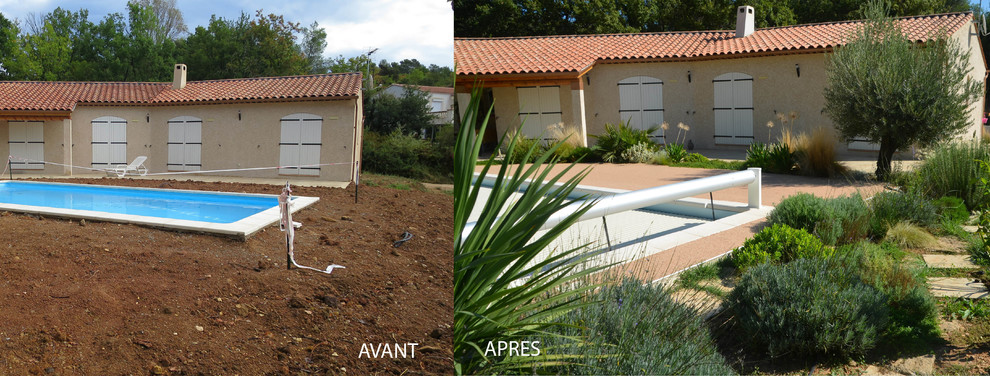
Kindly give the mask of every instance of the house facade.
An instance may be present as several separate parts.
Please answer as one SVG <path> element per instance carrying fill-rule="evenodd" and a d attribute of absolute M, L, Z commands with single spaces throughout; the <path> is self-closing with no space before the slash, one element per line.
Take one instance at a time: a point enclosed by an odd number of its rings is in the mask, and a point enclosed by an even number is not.
<path fill-rule="evenodd" d="M 138 156 L 148 156 L 145 164 L 152 173 L 283 167 L 218 173 L 227 176 L 264 177 L 290 176 L 335 181 L 352 181 L 359 169 L 362 128 L 361 73 L 185 82 L 185 65 L 178 64 L 173 83 L 71 82 L 0 82 L 0 155 L 10 155 L 13 171 L 49 174 L 78 174 L 129 163 Z M 71 169 L 67 166 L 79 166 L 93 170 Z"/>
<path fill-rule="evenodd" d="M 776 142 L 786 121 L 792 133 L 810 132 L 817 127 L 835 128 L 824 111 L 825 69 L 829 51 L 845 43 L 862 22 L 848 21 L 762 29 L 753 29 L 753 7 L 739 7 L 736 31 L 712 31 L 502 38 L 471 38 L 455 40 L 458 100 L 465 100 L 477 84 L 494 105 L 494 120 L 498 136 L 515 130 L 528 137 L 554 137 L 569 133 L 582 145 L 594 145 L 593 135 L 604 134 L 605 125 L 626 122 L 639 130 L 667 122 L 670 129 L 653 134 L 656 142 L 681 140 L 702 149 L 744 148 L 752 142 Z M 943 32 L 969 52 L 970 79 L 985 83 L 987 71 L 976 28 L 970 12 L 901 18 L 897 20 L 910 39 L 924 43 L 932 33 Z M 970 107 L 971 126 L 959 137 L 981 138 L 983 100 Z M 837 151 L 844 154 L 875 150 L 877 146 L 863 139 L 837 145 Z M 689 131 L 678 128 L 677 123 L 689 125 Z"/>
<path fill-rule="evenodd" d="M 405 95 L 405 88 L 410 86 L 426 93 L 431 114 L 434 114 L 434 124 L 449 124 L 453 123 L 454 88 L 449 87 L 422 86 L 398 84 L 393 84 L 384 90 L 385 93 L 398 97 Z"/>

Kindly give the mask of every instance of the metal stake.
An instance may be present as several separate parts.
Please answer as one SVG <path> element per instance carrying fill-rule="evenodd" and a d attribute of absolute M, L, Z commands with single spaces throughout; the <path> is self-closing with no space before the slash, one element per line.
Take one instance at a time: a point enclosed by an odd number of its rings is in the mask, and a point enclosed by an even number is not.
<path fill-rule="evenodd" d="M 710 203 L 712 211 L 712 216 L 714 222 L 716 219 L 714 207 L 713 197 L 713 193 L 711 191 L 710 194 Z"/>
<path fill-rule="evenodd" d="M 610 240 L 610 237 L 608 232 L 606 219 L 603 215 L 602 219 L 603 223 L 603 227 L 605 232 L 606 239 L 609 252 L 612 252 L 612 248 Z"/>

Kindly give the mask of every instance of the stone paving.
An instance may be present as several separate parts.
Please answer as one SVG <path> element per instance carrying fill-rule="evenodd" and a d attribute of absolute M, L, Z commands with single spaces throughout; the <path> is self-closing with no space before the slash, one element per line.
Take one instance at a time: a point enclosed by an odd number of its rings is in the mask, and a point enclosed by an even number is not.
<path fill-rule="evenodd" d="M 930 290 L 933 296 L 938 297 L 962 297 L 972 299 L 979 299 L 987 297 L 990 293 L 982 282 L 969 278 L 930 277 L 928 280 Z"/>
<path fill-rule="evenodd" d="M 971 278 L 928 277 L 929 289 L 934 297 L 960 297 L 972 299 L 979 299 L 987 297 L 990 293 L 985 285 L 982 281 Z M 926 264 L 931 268 L 948 269 L 978 269 L 977 265 L 973 263 L 968 255 L 960 254 L 924 254 L 922 256 Z M 966 229 L 967 232 L 973 229 Z"/>
<path fill-rule="evenodd" d="M 965 255 L 951 255 L 931 254 L 927 254 L 922 256 L 928 267 L 949 269 L 954 268 L 978 268 L 978 266 L 970 261 L 970 257 Z"/>

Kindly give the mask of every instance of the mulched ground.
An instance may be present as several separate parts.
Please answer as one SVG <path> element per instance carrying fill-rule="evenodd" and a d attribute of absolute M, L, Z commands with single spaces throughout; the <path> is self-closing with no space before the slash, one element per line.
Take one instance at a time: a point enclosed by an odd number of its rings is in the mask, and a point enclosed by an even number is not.
<path fill-rule="evenodd" d="M 131 225 L 48 218 L 0 211 L 0 374 L 177 375 L 356 374 L 431 374 L 452 372 L 453 200 L 449 195 L 362 185 L 359 204 L 354 203 L 354 189 L 296 187 L 295 195 L 320 197 L 320 202 L 293 215 L 304 226 L 296 232 L 296 260 L 301 264 L 322 268 L 332 263 L 346 265 L 329 276 L 305 270 L 286 270 L 284 235 L 273 225 L 244 242 L 210 235 L 166 231 Z M 121 179 L 58 179 L 67 182 L 278 194 L 280 187 L 253 184 Z M 359 359 L 362 344 L 401 343 L 417 343 L 414 359 Z M 407 230 L 414 238 L 397 249 L 391 246 Z"/>

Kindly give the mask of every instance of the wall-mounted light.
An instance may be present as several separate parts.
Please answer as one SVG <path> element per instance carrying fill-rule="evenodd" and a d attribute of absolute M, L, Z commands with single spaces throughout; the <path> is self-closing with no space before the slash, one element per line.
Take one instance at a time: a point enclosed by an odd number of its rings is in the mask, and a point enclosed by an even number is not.
<path fill-rule="evenodd" d="M 146 122 L 149 123 L 150 123 L 150 113 L 146 113 Z"/>
<path fill-rule="evenodd" d="M 586 85 L 590 86 L 590 76 L 586 75 L 585 77 L 586 83 Z"/>
<path fill-rule="evenodd" d="M 687 78 L 689 83 L 693 82 L 692 81 L 692 75 L 691 71 L 687 71 Z"/>
<path fill-rule="evenodd" d="M 241 112 L 239 109 L 238 112 L 238 119 L 239 121 L 243 118 L 241 116 Z"/>
<path fill-rule="evenodd" d="M 801 73 L 800 75 L 800 68 L 799 64 L 795 64 L 795 66 L 797 77 L 800 77 Z"/>

